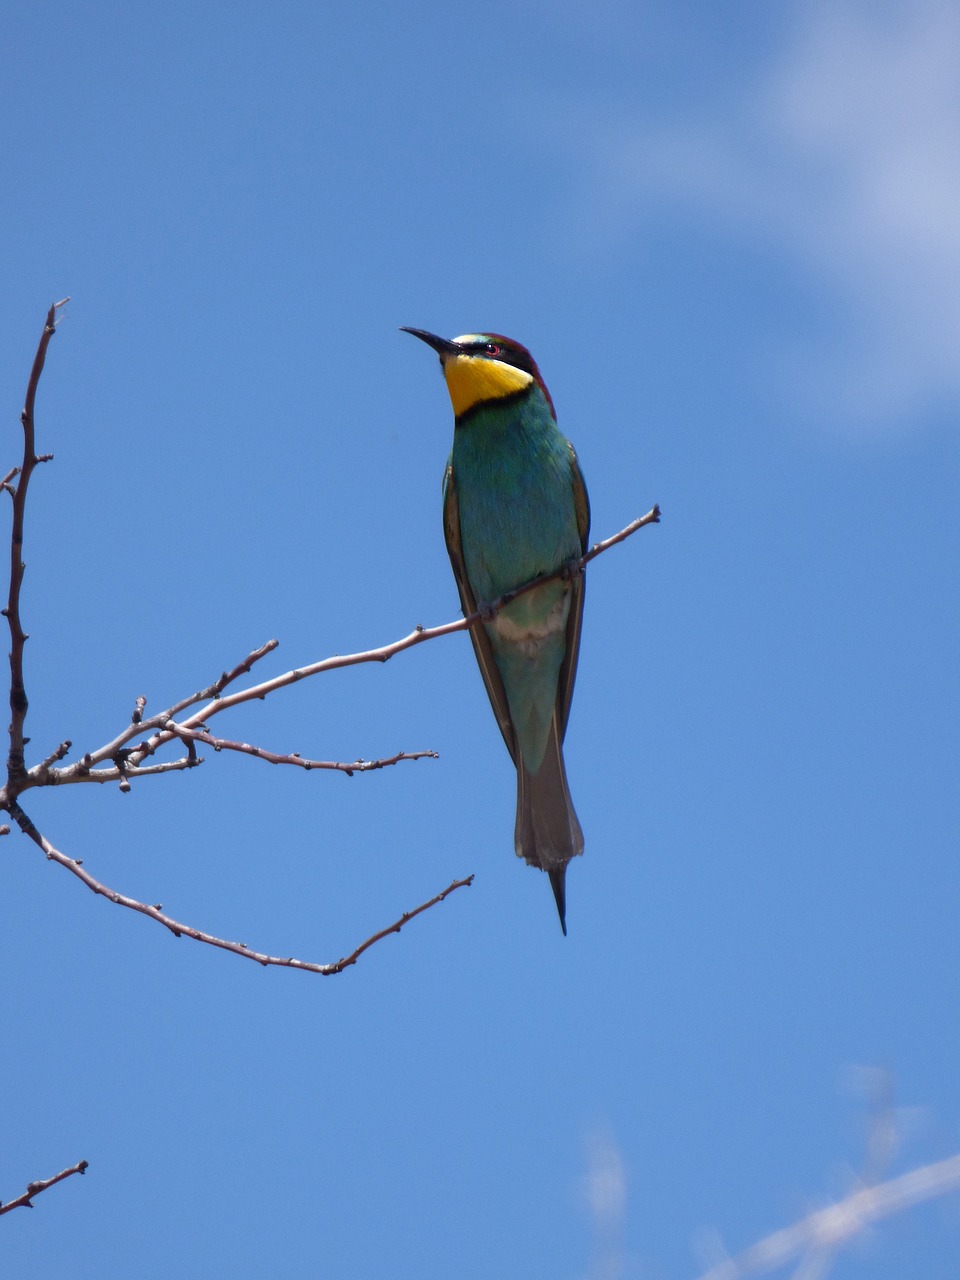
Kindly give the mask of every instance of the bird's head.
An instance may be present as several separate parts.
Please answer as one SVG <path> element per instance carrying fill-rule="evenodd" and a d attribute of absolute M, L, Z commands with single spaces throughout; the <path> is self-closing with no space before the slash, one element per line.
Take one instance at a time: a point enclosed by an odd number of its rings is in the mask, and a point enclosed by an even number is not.
<path fill-rule="evenodd" d="M 535 361 L 529 351 L 521 344 L 499 334 L 467 334 L 454 339 L 445 339 L 422 329 L 403 327 L 404 331 L 417 337 L 438 352 L 455 415 L 458 419 L 476 406 L 519 394 L 535 384 L 539 387 L 553 411 L 553 403 Z"/>

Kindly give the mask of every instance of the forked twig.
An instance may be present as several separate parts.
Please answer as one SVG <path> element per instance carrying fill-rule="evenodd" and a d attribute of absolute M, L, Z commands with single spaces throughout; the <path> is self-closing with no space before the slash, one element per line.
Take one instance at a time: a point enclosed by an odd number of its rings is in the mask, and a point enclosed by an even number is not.
<path fill-rule="evenodd" d="M 71 858 L 55 847 L 35 826 L 15 801 L 10 812 L 23 832 L 39 846 L 48 858 L 71 872 L 93 892 L 111 902 L 142 914 L 167 928 L 176 937 L 186 937 L 250 959 L 265 967 L 271 966 L 289 968 L 327 976 L 339 973 L 356 962 L 365 951 L 391 933 L 398 933 L 408 921 L 441 902 L 457 889 L 471 886 L 474 875 L 454 881 L 438 894 L 408 912 L 404 912 L 398 920 L 371 936 L 346 956 L 334 962 L 322 963 L 304 961 L 291 957 L 278 957 L 254 950 L 245 944 L 221 938 L 179 921 L 164 913 L 161 903 L 150 905 L 116 891 L 98 880 L 85 869 L 81 860 Z"/>

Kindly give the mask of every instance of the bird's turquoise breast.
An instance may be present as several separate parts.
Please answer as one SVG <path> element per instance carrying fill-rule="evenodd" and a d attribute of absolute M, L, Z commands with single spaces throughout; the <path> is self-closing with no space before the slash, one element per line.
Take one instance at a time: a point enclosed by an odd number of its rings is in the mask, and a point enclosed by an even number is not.
<path fill-rule="evenodd" d="M 476 602 L 491 602 L 512 588 L 539 576 L 556 572 L 565 562 L 581 554 L 569 445 L 560 432 L 539 387 L 534 387 L 520 398 L 481 406 L 456 426 L 452 461 L 458 497 L 463 561 Z M 528 768 L 536 771 L 542 758 L 555 708 L 559 673 L 565 650 L 570 598 L 569 584 L 557 578 L 513 601 L 485 625 L 503 682 L 520 748 Z"/>
<path fill-rule="evenodd" d="M 471 413 L 456 427 L 452 459 L 457 488 L 464 559 L 470 584 L 478 601 L 491 601 L 511 588 L 537 576 L 555 571 L 567 560 L 580 554 L 580 542 L 575 511 L 569 445 L 559 430 L 538 386 L 517 399 L 489 403 Z"/>

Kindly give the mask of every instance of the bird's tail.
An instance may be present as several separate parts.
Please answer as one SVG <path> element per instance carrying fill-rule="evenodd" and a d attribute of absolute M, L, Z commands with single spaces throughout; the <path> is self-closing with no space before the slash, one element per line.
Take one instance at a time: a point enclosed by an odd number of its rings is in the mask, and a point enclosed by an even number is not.
<path fill-rule="evenodd" d="M 567 862 L 583 852 L 584 842 L 581 828 L 569 793 L 557 723 L 554 718 L 544 757 L 535 773 L 528 770 L 521 757 L 518 761 L 518 795 L 515 834 L 515 847 L 518 856 L 549 874 L 563 931 L 566 935 L 565 912 L 565 878 Z"/>

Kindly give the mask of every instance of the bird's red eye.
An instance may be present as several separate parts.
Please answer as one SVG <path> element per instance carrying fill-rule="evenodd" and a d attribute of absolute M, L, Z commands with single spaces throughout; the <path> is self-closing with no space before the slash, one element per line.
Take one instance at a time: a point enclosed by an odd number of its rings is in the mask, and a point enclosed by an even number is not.
<path fill-rule="evenodd" d="M 502 348 L 496 343 L 491 342 L 486 344 L 485 349 L 485 353 L 490 356 L 497 356 L 501 354 Z"/>

